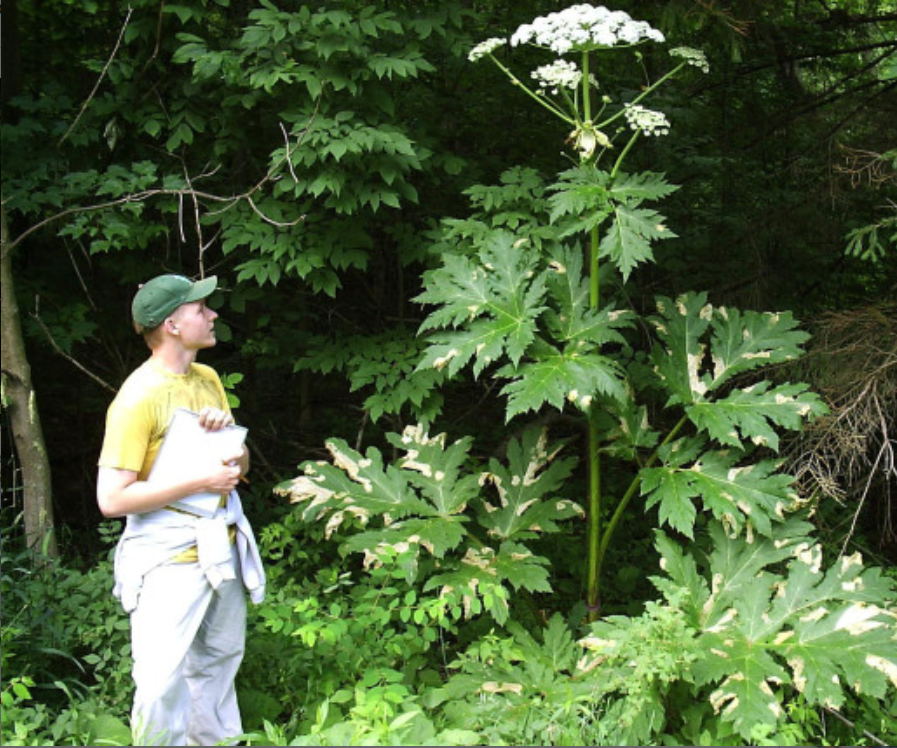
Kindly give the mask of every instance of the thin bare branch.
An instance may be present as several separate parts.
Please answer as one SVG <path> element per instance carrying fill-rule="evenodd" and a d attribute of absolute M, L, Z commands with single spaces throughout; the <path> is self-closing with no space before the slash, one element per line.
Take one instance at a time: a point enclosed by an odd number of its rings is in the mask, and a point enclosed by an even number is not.
<path fill-rule="evenodd" d="M 116 388 L 88 369 L 73 357 L 62 349 L 56 341 L 49 329 L 38 313 L 32 313 L 31 315 L 41 328 L 55 352 L 63 357 L 105 389 L 113 393 L 117 392 Z"/>
<path fill-rule="evenodd" d="M 113 60 L 116 55 L 131 17 L 133 10 L 129 5 L 126 18 L 120 32 L 116 43 L 111 54 L 87 99 L 83 103 L 75 119 L 67 130 L 56 145 L 61 145 L 68 137 L 75 128 L 95 95 Z"/>

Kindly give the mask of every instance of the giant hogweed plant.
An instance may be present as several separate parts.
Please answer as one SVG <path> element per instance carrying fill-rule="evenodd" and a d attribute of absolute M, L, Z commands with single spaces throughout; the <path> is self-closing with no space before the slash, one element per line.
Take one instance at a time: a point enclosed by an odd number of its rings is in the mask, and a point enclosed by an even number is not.
<path fill-rule="evenodd" d="M 419 301 L 434 307 L 420 328 L 427 347 L 418 368 L 456 376 L 465 369 L 503 381 L 507 421 L 546 409 L 579 411 L 588 424 L 588 494 L 584 509 L 563 491 L 573 463 L 545 433 L 531 426 L 509 447 L 507 462 L 470 469 L 470 440 L 431 436 L 419 425 L 389 437 L 400 457 L 390 465 L 374 447 L 362 454 L 336 438 L 327 443 L 333 463 L 303 463 L 303 474 L 280 487 L 310 520 L 321 520 L 368 563 L 400 564 L 408 576 L 440 599 L 454 619 L 489 612 L 499 624 L 507 622 L 514 591 L 549 592 L 549 562 L 528 548 L 536 536 L 564 529 L 564 521 L 581 513 L 588 518 L 587 603 L 591 622 L 599 618 L 601 566 L 622 515 L 636 498 L 679 538 L 711 542 L 707 577 L 701 582 L 690 552 L 675 550 L 671 538 L 661 534 L 657 544 L 671 579 L 658 582 L 670 608 L 707 647 L 695 654 L 699 665 L 674 672 L 662 684 L 648 675 L 650 721 L 633 715 L 627 740 L 661 731 L 669 683 L 686 684 L 735 732 L 749 738 L 756 724 L 774 725 L 783 719 L 781 704 L 791 688 L 816 704 L 839 705 L 845 685 L 879 699 L 897 679 L 892 586 L 851 558 L 823 575 L 817 554 L 795 538 L 791 516 L 802 504 L 776 456 L 781 434 L 826 411 L 820 399 L 803 384 L 773 383 L 761 369 L 799 357 L 807 337 L 790 314 L 744 311 L 713 305 L 701 291 L 655 300 L 656 311 L 641 319 L 634 310 L 601 303 L 599 283 L 613 276 L 624 285 L 635 268 L 653 260 L 653 244 L 674 235 L 653 204 L 676 190 L 660 173 L 624 171 L 624 163 L 642 138 L 667 134 L 671 123 L 643 103 L 663 83 L 690 67 L 708 69 L 702 53 L 682 47 L 670 51 L 677 65 L 626 102 L 601 89 L 598 58 L 630 52 L 639 44 L 665 42 L 661 33 L 619 11 L 580 5 L 519 27 L 509 44 L 534 44 L 558 57 L 532 72 L 533 88 L 495 55 L 506 40 L 493 38 L 472 49 L 470 60 L 491 59 L 530 100 L 568 124 L 575 163 L 542 192 L 524 170 L 508 177 L 509 185 L 543 203 L 549 218 L 540 225 L 524 211 L 491 212 L 502 200 L 487 187 L 469 190 L 482 209 L 478 218 L 446 222 L 440 266 L 426 273 Z M 626 620 L 616 618 L 592 623 L 593 633 L 579 644 L 599 655 L 583 660 L 585 670 L 603 669 L 625 640 Z M 617 690 L 601 690 L 602 708 L 632 710 L 631 656 L 617 662 Z M 601 454 L 629 464 L 628 487 L 611 498 L 602 492 Z M 647 351 L 626 335 L 633 326 L 654 331 Z M 648 405 L 660 392 L 664 411 L 652 421 Z M 695 534 L 700 512 L 712 530 L 706 537 Z M 513 688 L 489 698 L 517 698 Z M 482 681 L 474 690 L 480 699 L 488 690 Z"/>
<path fill-rule="evenodd" d="M 799 428 L 803 419 L 822 412 L 823 404 L 802 385 L 772 385 L 764 380 L 749 387 L 735 386 L 736 375 L 798 356 L 806 336 L 788 314 L 741 313 L 709 304 L 705 294 L 689 293 L 678 299 L 657 299 L 657 314 L 643 321 L 632 310 L 601 303 L 599 281 L 616 273 L 623 284 L 637 267 L 653 260 L 653 243 L 675 236 L 653 204 L 676 190 L 661 173 L 627 173 L 624 163 L 642 138 L 668 134 L 670 125 L 665 115 L 644 105 L 661 85 L 686 69 L 709 69 L 703 53 L 689 48 L 672 48 L 673 69 L 655 81 L 646 81 L 630 100 L 617 100 L 602 86 L 598 58 L 631 52 L 639 45 L 664 43 L 662 33 L 622 12 L 580 4 L 521 26 L 510 38 L 511 47 L 529 43 L 552 53 L 558 58 L 532 71 L 532 88 L 495 55 L 507 41 L 494 37 L 474 47 L 469 60 L 491 59 L 522 92 L 568 126 L 576 163 L 547 188 L 551 239 L 530 230 L 499 226 L 471 233 L 468 248 L 444 255 L 443 265 L 427 273 L 418 301 L 435 307 L 421 326 L 431 343 L 419 368 L 445 369 L 451 377 L 469 365 L 478 377 L 488 368 L 504 383 L 508 419 L 547 407 L 578 409 L 588 423 L 588 548 L 587 603 L 592 619 L 600 613 L 600 570 L 618 522 L 633 497 L 645 494 L 649 508 L 657 503 L 661 521 L 690 536 L 698 504 L 736 529 L 748 521 L 763 531 L 796 501 L 787 477 L 777 475 L 774 460 L 745 464 L 749 445 L 777 446 L 775 427 Z M 601 453 L 631 457 L 633 480 L 611 507 L 602 489 Z M 625 333 L 638 322 L 654 326 L 653 373 L 638 379 L 628 374 L 638 355 Z M 663 393 L 674 425 L 665 431 L 648 421 L 646 404 L 656 389 Z M 615 423 L 604 427 L 609 413 Z"/>

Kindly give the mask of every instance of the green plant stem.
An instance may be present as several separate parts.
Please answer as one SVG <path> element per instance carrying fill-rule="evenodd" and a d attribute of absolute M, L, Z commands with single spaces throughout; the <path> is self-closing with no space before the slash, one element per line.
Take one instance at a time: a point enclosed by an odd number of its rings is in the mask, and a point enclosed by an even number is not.
<path fill-rule="evenodd" d="M 636 130 L 623 150 L 620 154 L 615 163 L 610 175 L 609 182 L 612 182 L 616 175 L 625 157 L 634 144 L 642 130 Z"/>
<path fill-rule="evenodd" d="M 566 122 L 571 125 L 576 125 L 576 121 L 565 113 L 559 108 L 550 103 L 546 98 L 538 95 L 531 90 L 520 80 L 504 65 L 496 58 L 491 54 L 488 55 L 498 67 L 512 80 L 513 84 L 518 86 L 528 95 L 541 105 Z"/>
<path fill-rule="evenodd" d="M 609 542 L 629 502 L 641 484 L 641 469 L 633 479 L 630 485 L 618 504 L 604 531 L 598 551 L 597 569 L 599 574 Z M 659 446 L 645 463 L 642 469 L 648 468 L 656 462 L 661 448 L 671 442 L 688 420 L 688 416 L 684 414 Z"/>
<path fill-rule="evenodd" d="M 588 559 L 587 588 L 587 617 L 589 621 L 596 620 L 600 611 L 599 562 L 599 543 L 601 536 L 601 487 L 600 458 L 598 450 L 599 437 L 595 410 L 593 406 L 588 417 L 589 423 L 587 444 L 589 485 L 587 524 Z M 590 306 L 596 310 L 599 306 L 600 300 L 598 243 L 598 229 L 596 225 L 590 229 L 589 266 Z M 582 87 L 584 118 L 587 123 L 591 118 L 591 94 L 589 84 L 589 55 L 585 51 L 582 56 Z"/>
<path fill-rule="evenodd" d="M 602 537 L 600 512 L 601 508 L 600 473 L 600 459 L 598 449 L 598 432 L 596 415 L 593 408 L 589 415 L 588 449 L 589 465 L 589 496 L 587 522 L 588 548 L 587 620 L 591 622 L 598 618 L 600 611 L 600 541 Z"/>
<path fill-rule="evenodd" d="M 661 85 L 666 81 L 678 73 L 687 63 L 681 63 L 663 76 L 653 84 L 646 88 L 628 104 L 635 105 L 648 96 Z M 624 115 L 625 108 L 621 108 L 617 112 L 607 119 L 597 124 L 596 127 L 604 129 L 607 125 Z"/>

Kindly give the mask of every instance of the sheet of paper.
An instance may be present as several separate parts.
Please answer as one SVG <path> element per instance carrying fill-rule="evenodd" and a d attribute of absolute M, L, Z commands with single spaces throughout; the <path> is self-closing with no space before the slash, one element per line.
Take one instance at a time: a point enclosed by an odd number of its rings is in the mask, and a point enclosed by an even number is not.
<path fill-rule="evenodd" d="M 239 453 L 247 435 L 247 428 L 235 425 L 216 431 L 207 431 L 199 425 L 198 414 L 183 408 L 177 408 L 174 413 L 167 432 L 148 477 L 148 482 L 179 482 L 196 474 L 197 467 L 205 464 L 209 466 L 221 464 L 224 458 Z M 221 495 L 214 493 L 200 493 L 186 497 L 172 505 L 203 517 L 212 517 L 221 503 Z"/>

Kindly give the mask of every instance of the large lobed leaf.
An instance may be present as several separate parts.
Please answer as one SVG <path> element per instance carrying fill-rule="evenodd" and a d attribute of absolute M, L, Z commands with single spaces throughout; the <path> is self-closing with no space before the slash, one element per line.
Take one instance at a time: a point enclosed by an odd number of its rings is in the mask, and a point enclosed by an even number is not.
<path fill-rule="evenodd" d="M 447 598 L 456 597 L 468 616 L 487 611 L 501 623 L 507 619 L 511 590 L 550 591 L 546 559 L 536 555 L 523 543 L 545 533 L 561 531 L 561 522 L 582 513 L 574 502 L 556 496 L 572 469 L 572 460 L 559 458 L 560 446 L 548 444 L 546 431 L 532 428 L 509 442 L 507 466 L 492 458 L 487 472 L 470 470 L 470 437 L 446 445 L 445 433 L 431 438 L 421 426 L 411 426 L 401 434 L 386 435 L 399 454 L 395 465 L 385 465 L 379 450 L 371 448 L 363 455 L 336 438 L 326 442 L 334 463 L 305 462 L 302 475 L 277 487 L 276 491 L 303 505 L 303 520 L 324 522 L 326 536 L 341 528 L 344 550 L 365 554 L 365 565 L 388 563 L 398 565 L 410 581 L 419 574 L 418 557 L 424 552 L 439 562 L 427 565 L 426 589 L 441 588 Z M 493 489 L 499 501 L 483 496 Z M 480 525 L 471 533 L 474 518 Z"/>
<path fill-rule="evenodd" d="M 742 448 L 742 439 L 749 439 L 755 444 L 778 450 L 779 438 L 774 426 L 799 431 L 805 418 L 823 415 L 828 409 L 817 394 L 806 391 L 808 386 L 804 384 L 785 384 L 773 387 L 766 380 L 745 388 L 732 390 L 724 399 L 699 402 L 687 406 L 686 411 L 693 423 L 722 444 Z"/>
<path fill-rule="evenodd" d="M 584 234 L 601 225 L 609 217 L 614 217 L 599 243 L 601 256 L 609 258 L 626 279 L 637 266 L 653 259 L 652 242 L 677 236 L 665 226 L 665 218 L 656 211 L 641 206 L 645 200 L 658 200 L 672 193 L 677 187 L 666 182 L 664 175 L 648 172 L 635 175 L 620 173 L 612 176 L 590 164 L 575 167 L 562 173 L 558 182 L 549 188 L 553 193 L 549 200 L 551 221 L 563 226 L 562 237 Z"/>
<path fill-rule="evenodd" d="M 567 401 L 586 411 L 598 393 L 619 400 L 625 399 L 624 373 L 614 361 L 598 352 L 605 344 L 624 344 L 620 330 L 632 324 L 632 314 L 609 307 L 602 310 L 591 309 L 579 250 L 572 248 L 555 247 L 552 255 L 545 259 L 529 242 L 501 229 L 481 235 L 476 241 L 480 248 L 476 260 L 457 254 L 446 255 L 443 266 L 425 275 L 426 289 L 415 300 L 438 306 L 423 322 L 419 332 L 430 332 L 428 346 L 416 371 L 445 369 L 451 377 L 471 362 L 475 377 L 491 364 L 502 364 L 496 374 L 511 381 L 501 390 L 508 398 L 507 419 L 547 404 L 561 410 Z"/>
<path fill-rule="evenodd" d="M 524 363 L 517 367 L 503 367 L 497 375 L 513 379 L 501 389 L 501 393 L 508 396 L 506 420 L 531 410 L 536 412 L 544 403 L 562 411 L 566 400 L 587 413 L 596 393 L 607 395 L 616 400 L 623 400 L 626 394 L 622 379 L 623 374 L 616 362 L 604 356 L 568 350 L 562 352 L 550 350 L 546 345 L 536 361 Z"/>
<path fill-rule="evenodd" d="M 608 257 L 620 271 L 625 281 L 638 265 L 653 260 L 652 242 L 661 239 L 674 238 L 678 236 L 665 225 L 665 218 L 655 210 L 630 206 L 622 204 L 614 208 L 614 219 L 600 243 L 600 256 Z"/>
<path fill-rule="evenodd" d="M 707 302 L 707 293 L 686 293 L 673 300 L 663 296 L 657 299 L 658 316 L 651 319 L 657 331 L 659 342 L 652 351 L 652 362 L 669 395 L 668 405 L 679 403 L 688 405 L 709 400 L 709 395 L 737 374 L 765 365 L 780 363 L 797 358 L 803 353 L 801 346 L 810 336 L 799 329 L 790 312 L 762 313 L 715 307 Z"/>
<path fill-rule="evenodd" d="M 418 368 L 434 367 L 440 369 L 447 365 L 450 376 L 455 374 L 474 358 L 474 373 L 479 374 L 489 363 L 500 360 L 505 354 L 516 366 L 535 337 L 538 317 L 543 311 L 545 272 L 536 273 L 534 254 L 521 250 L 525 240 L 519 240 L 508 231 L 495 231 L 488 235 L 481 250 L 478 264 L 462 256 L 448 256 L 443 267 L 427 274 L 425 290 L 414 300 L 440 306 L 425 319 L 420 328 L 421 332 L 436 328 L 468 326 L 464 329 L 435 334 L 430 337 L 436 344 L 430 346 Z"/>
<path fill-rule="evenodd" d="M 663 533 L 658 533 L 658 545 L 667 577 L 653 580 L 669 599 L 687 589 L 686 609 L 697 631 L 701 657 L 692 669 L 696 685 L 701 686 L 715 711 L 746 739 L 757 724 L 774 725 L 785 716 L 781 702 L 789 692 L 797 691 L 810 703 L 838 708 L 844 701 L 847 689 L 883 700 L 897 684 L 897 614 L 893 582 L 881 575 L 879 568 L 864 568 L 859 554 L 841 558 L 824 572 L 821 547 L 807 543 L 808 524 L 793 520 L 768 537 L 726 533 L 721 523 L 710 526 L 714 549 L 704 570 Z"/>
<path fill-rule="evenodd" d="M 558 532 L 557 522 L 583 513 L 581 508 L 571 501 L 552 497 L 561 488 L 573 469 L 574 458 L 558 458 L 562 445 L 549 446 L 546 430 L 528 429 L 519 441 L 513 440 L 508 447 L 508 465 L 504 465 L 494 458 L 489 460 L 489 470 L 480 476 L 481 483 L 493 486 L 498 498 L 497 507 L 487 500 L 483 504 L 485 511 L 480 522 L 490 536 L 505 540 L 533 538 L 538 532 Z"/>
<path fill-rule="evenodd" d="M 674 442 L 658 452 L 664 464 L 660 467 L 645 468 L 640 472 L 642 496 L 647 497 L 646 507 L 659 506 L 659 520 L 691 538 L 698 510 L 698 500 L 714 517 L 732 528 L 739 529 L 747 524 L 764 536 L 772 533 L 772 523 L 784 520 L 786 511 L 797 504 L 799 498 L 792 487 L 794 476 L 778 473 L 780 462 L 775 460 L 761 460 L 739 465 L 744 453 L 739 450 L 704 450 L 705 442 L 699 439 Z"/>

